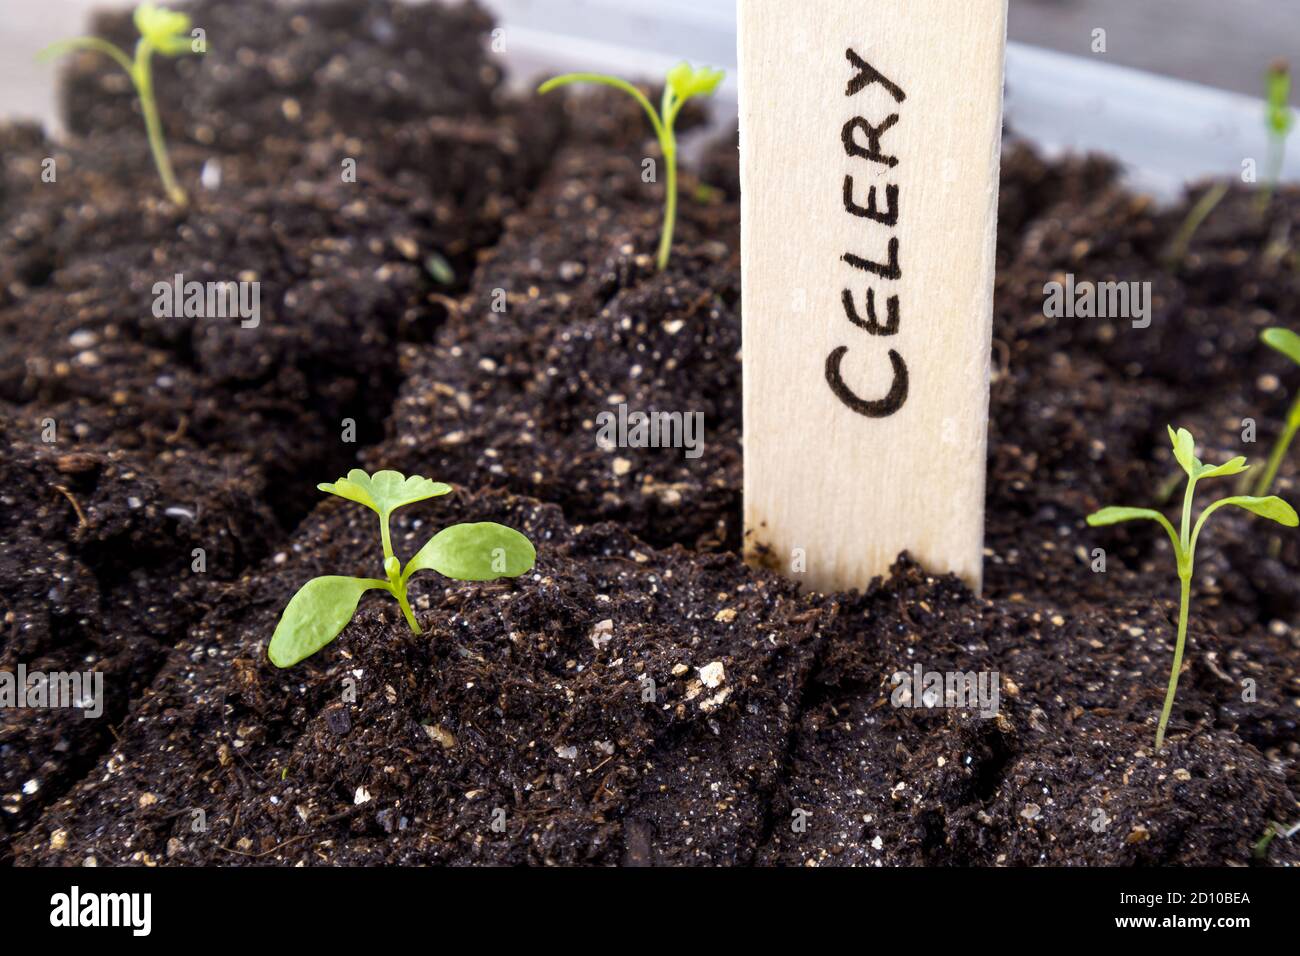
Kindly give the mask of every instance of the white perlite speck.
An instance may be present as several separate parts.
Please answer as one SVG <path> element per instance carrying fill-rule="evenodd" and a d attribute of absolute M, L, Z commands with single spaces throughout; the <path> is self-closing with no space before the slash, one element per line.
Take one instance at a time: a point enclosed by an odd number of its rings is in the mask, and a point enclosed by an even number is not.
<path fill-rule="evenodd" d="M 700 680 L 706 687 L 713 688 L 720 686 L 725 679 L 725 672 L 723 663 L 720 661 L 714 661 L 700 668 L 699 671 Z"/>

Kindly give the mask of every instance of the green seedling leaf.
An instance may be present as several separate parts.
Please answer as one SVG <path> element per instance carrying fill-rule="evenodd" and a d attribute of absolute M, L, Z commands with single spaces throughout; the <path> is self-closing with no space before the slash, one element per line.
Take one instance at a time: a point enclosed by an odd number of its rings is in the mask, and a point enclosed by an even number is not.
<path fill-rule="evenodd" d="M 78 37 L 53 43 L 41 50 L 36 57 L 38 61 L 45 62 L 77 50 L 89 50 L 101 53 L 110 57 L 132 77 L 135 68 L 131 59 L 117 46 L 98 37 Z"/>
<path fill-rule="evenodd" d="M 725 76 L 722 70 L 708 67 L 694 68 L 687 62 L 683 61 L 672 68 L 667 74 L 666 81 L 676 99 L 683 102 L 695 96 L 711 96 L 718 88 Z"/>
<path fill-rule="evenodd" d="M 619 90 L 630 96 L 639 103 L 647 114 L 662 145 L 666 140 L 666 133 L 658 113 L 643 92 L 626 80 L 615 76 L 593 73 L 571 73 L 554 77 L 541 84 L 538 88 L 538 94 L 544 95 L 560 87 L 585 83 L 608 86 Z"/>
<path fill-rule="evenodd" d="M 1151 509 L 1115 506 L 1108 506 L 1088 515 L 1086 519 L 1087 524 L 1094 527 L 1113 525 L 1119 523 L 1136 520 L 1151 520 L 1158 521 L 1167 520 L 1162 513 Z"/>
<path fill-rule="evenodd" d="M 520 532 L 492 522 L 453 525 L 440 531 L 421 548 L 405 569 L 393 551 L 389 523 L 391 513 L 404 505 L 447 494 L 452 487 L 416 475 L 409 478 L 396 471 L 379 471 L 372 475 L 355 468 L 346 477 L 318 486 L 321 490 L 360 504 L 379 514 L 385 580 L 332 576 L 319 577 L 305 584 L 290 601 L 277 625 L 267 652 L 276 667 L 289 667 L 321 649 L 336 637 L 352 617 L 362 594 L 369 589 L 383 589 L 394 596 L 412 633 L 422 633 L 408 599 L 408 580 L 414 572 L 428 568 L 460 580 L 490 580 L 521 575 L 533 567 L 536 554 L 533 544 Z"/>
<path fill-rule="evenodd" d="M 141 36 L 159 52 L 165 55 L 174 56 L 191 51 L 191 38 L 189 34 L 192 19 L 186 14 L 170 10 L 151 3 L 141 3 L 134 11 L 133 20 Z"/>
<path fill-rule="evenodd" d="M 385 518 L 402 506 L 450 493 L 453 488 L 443 483 L 435 482 L 418 475 L 407 478 L 397 471 L 383 470 L 370 475 L 360 469 L 352 469 L 345 478 L 341 478 L 332 483 L 322 483 L 317 486 L 319 490 L 345 498 L 361 504 Z"/>
<path fill-rule="evenodd" d="M 1248 470 L 1249 466 L 1246 462 L 1246 457 L 1238 456 L 1218 466 L 1201 464 L 1196 477 L 1201 478 L 1224 477 L 1240 474 Z"/>
<path fill-rule="evenodd" d="M 268 657 L 276 667 L 287 668 L 315 653 L 335 639 L 352 618 L 361 597 L 367 590 L 385 586 L 382 581 L 341 576 L 321 576 L 308 581 L 291 599 L 278 623 L 268 648 Z"/>
<path fill-rule="evenodd" d="M 1174 454 L 1176 459 L 1187 474 L 1191 476 L 1196 476 L 1201 467 L 1201 462 L 1195 456 L 1195 441 L 1188 429 L 1180 428 L 1176 430 L 1171 426 L 1167 427 Z"/>
<path fill-rule="evenodd" d="M 1116 506 L 1108 506 L 1088 515 L 1085 519 L 1088 525 L 1094 527 L 1107 526 L 1135 520 L 1152 520 L 1162 525 L 1173 543 L 1176 552 L 1180 549 L 1180 543 L 1177 533 L 1170 522 L 1161 512 L 1151 509 Z"/>
<path fill-rule="evenodd" d="M 1285 328 L 1275 327 L 1264 330 L 1260 336 L 1261 340 L 1271 348 L 1285 356 L 1293 362 L 1300 366 L 1300 336 L 1291 330 Z"/>
<path fill-rule="evenodd" d="M 1240 456 L 1220 465 L 1206 465 L 1195 454 L 1195 440 L 1191 433 L 1183 427 L 1176 430 L 1171 426 L 1167 426 L 1168 432 L 1176 459 L 1187 474 L 1194 479 L 1229 476 L 1239 474 L 1247 469 L 1246 459 Z"/>
<path fill-rule="evenodd" d="M 520 532 L 493 522 L 458 524 L 444 529 L 430 539 L 411 561 L 404 574 L 408 577 L 419 570 L 433 570 L 449 578 L 466 581 L 485 581 L 505 577 L 516 577 L 529 571 L 535 563 L 536 553 L 533 544 Z"/>
<path fill-rule="evenodd" d="M 1180 530 L 1176 532 L 1170 520 L 1154 509 L 1109 506 L 1087 516 L 1089 526 L 1104 526 L 1132 520 L 1147 519 L 1160 523 L 1172 542 L 1180 585 L 1180 605 L 1177 636 L 1171 672 L 1156 732 L 1156 748 L 1161 749 L 1173 706 L 1185 648 L 1196 547 L 1201 531 L 1210 515 L 1223 506 L 1236 506 L 1289 527 L 1300 527 L 1300 518 L 1290 504 L 1277 497 L 1232 496 L 1220 499 L 1205 507 L 1193 526 L 1191 521 L 1195 487 L 1200 478 L 1228 476 L 1242 473 L 1248 468 L 1245 457 L 1238 457 L 1218 466 L 1206 466 L 1194 456 L 1194 438 L 1187 429 L 1168 427 L 1175 456 L 1187 474 Z"/>
<path fill-rule="evenodd" d="M 1215 501 L 1214 506 L 1233 506 L 1241 508 L 1289 527 L 1297 527 L 1300 523 L 1300 517 L 1291 505 L 1277 496 L 1256 497 L 1252 496 L 1234 496 Z"/>

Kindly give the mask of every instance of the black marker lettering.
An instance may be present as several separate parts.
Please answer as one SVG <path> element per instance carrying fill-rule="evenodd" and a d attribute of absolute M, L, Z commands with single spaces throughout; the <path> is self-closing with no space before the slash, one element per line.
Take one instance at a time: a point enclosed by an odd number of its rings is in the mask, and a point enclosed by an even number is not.
<path fill-rule="evenodd" d="M 842 143 L 847 154 L 852 157 L 861 157 L 892 168 L 898 164 L 898 158 L 884 154 L 880 147 L 880 139 L 899 119 L 898 114 L 891 114 L 878 126 L 873 126 L 861 116 L 854 117 L 845 123 L 841 132 Z M 859 129 L 865 132 L 868 143 L 866 147 L 859 145 L 852 134 Z"/>
<path fill-rule="evenodd" d="M 847 289 L 842 290 L 842 301 L 846 315 L 850 322 L 873 335 L 889 336 L 897 333 L 900 319 L 899 297 L 895 295 L 889 297 L 887 301 L 887 320 L 883 326 L 878 323 L 875 305 L 875 290 L 868 287 L 866 301 L 867 318 L 863 321 L 856 309 L 851 292 Z"/>
<path fill-rule="evenodd" d="M 879 83 L 889 92 L 896 102 L 903 102 L 906 98 L 904 91 L 898 86 L 890 81 L 864 60 L 857 55 L 853 49 L 849 47 L 846 51 L 846 56 L 858 72 L 849 82 L 846 91 L 846 96 L 852 96 L 873 83 Z"/>
<path fill-rule="evenodd" d="M 846 211 L 856 216 L 873 220 L 889 226 L 896 225 L 898 216 L 897 201 L 899 189 L 895 184 L 887 184 L 885 191 L 887 207 L 884 211 L 879 210 L 877 203 L 877 189 L 873 185 L 868 190 L 866 207 L 860 206 L 853 200 L 853 177 L 846 174 L 843 187 L 843 200 Z"/>
<path fill-rule="evenodd" d="M 863 400 L 845 384 L 840 371 L 841 360 L 848 350 L 848 346 L 840 346 L 831 352 L 826 361 L 825 375 L 832 392 L 848 407 L 855 412 L 870 418 L 881 418 L 890 416 L 901 408 L 907 397 L 909 384 L 907 367 L 897 351 L 891 349 L 888 353 L 893 369 L 893 379 L 889 392 L 882 400 Z"/>
<path fill-rule="evenodd" d="M 888 244 L 888 262 L 883 264 L 868 260 L 851 253 L 845 253 L 841 259 L 857 269 L 892 280 L 901 279 L 901 271 L 898 261 L 899 240 L 895 237 L 890 237 Z"/>
<path fill-rule="evenodd" d="M 840 366 L 849 346 L 839 346 L 827 356 L 824 375 L 834 395 L 852 411 L 870 418 L 882 418 L 897 413 L 908 397 L 909 380 L 907 366 L 898 352 L 892 349 L 887 352 L 893 371 L 893 381 L 884 399 L 864 400 L 844 382 Z M 898 157 L 886 154 L 881 147 L 881 138 L 901 119 L 897 113 L 891 113 L 877 126 L 862 116 L 854 116 L 842 125 L 841 138 L 846 156 L 866 159 L 892 169 L 900 163 Z M 846 214 L 891 228 L 899 221 L 899 186 L 893 182 L 884 184 L 885 208 L 878 205 L 878 188 L 874 185 L 868 187 L 865 206 L 854 200 L 854 176 L 845 174 L 842 187 L 842 200 Z M 842 302 L 846 318 L 854 326 L 874 336 L 893 336 L 899 332 L 901 306 L 898 294 L 887 295 L 885 323 L 879 321 L 876 308 L 876 289 L 869 286 L 866 291 L 866 319 L 859 314 L 849 288 L 842 289 Z M 856 72 L 847 83 L 846 96 L 852 96 L 873 84 L 880 84 L 899 104 L 907 98 L 903 91 L 850 49 L 845 52 Z M 846 251 L 841 258 L 849 266 L 888 281 L 901 279 L 898 237 L 890 236 L 887 241 L 887 262 L 876 262 Z M 854 135 L 860 131 L 865 136 L 865 144 Z"/>

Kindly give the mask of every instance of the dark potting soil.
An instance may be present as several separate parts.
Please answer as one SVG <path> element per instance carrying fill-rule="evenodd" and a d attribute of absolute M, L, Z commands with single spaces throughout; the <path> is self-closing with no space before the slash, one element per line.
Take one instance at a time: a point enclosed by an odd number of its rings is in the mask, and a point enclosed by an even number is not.
<path fill-rule="evenodd" d="M 288 596 L 316 573 L 375 573 L 378 546 L 372 514 L 331 499 L 290 532 L 298 511 L 279 511 L 265 562 L 237 556 L 201 600 L 148 573 L 138 618 L 167 628 L 150 652 L 162 670 L 130 687 L 112 746 L 45 787 L 43 738 L 2 737 L 6 755 L 34 761 L 41 798 L 26 796 L 13 849 L 20 864 L 477 862 L 858 864 L 1247 863 L 1270 822 L 1296 818 L 1296 541 L 1243 515 L 1217 513 L 1200 548 L 1189 648 L 1166 749 L 1153 751 L 1154 728 L 1172 655 L 1176 583 L 1169 546 L 1147 528 L 1086 529 L 1082 516 L 1104 503 L 1149 504 L 1173 466 L 1162 431 L 1167 421 L 1192 427 L 1210 461 L 1241 453 L 1260 461 L 1300 377 L 1255 341 L 1259 329 L 1300 315 L 1300 264 L 1288 243 L 1300 217 L 1300 195 L 1278 195 L 1262 226 L 1248 194 L 1230 194 L 1175 268 L 1162 255 L 1188 204 L 1166 211 L 1125 192 L 1104 160 L 1045 163 L 1024 149 L 1009 149 L 1002 172 L 984 599 L 903 560 L 865 594 L 801 596 L 775 575 L 740 564 L 740 381 L 734 142 L 719 144 L 683 184 L 682 221 L 670 270 L 653 270 L 661 188 L 641 181 L 641 158 L 656 155 L 632 107 L 601 97 L 570 113 L 571 129 L 530 202 L 511 215 L 464 290 L 420 290 L 385 345 L 403 341 L 385 440 L 362 451 L 363 462 L 451 480 L 460 492 L 401 512 L 394 543 L 407 556 L 437 528 L 456 520 L 499 520 L 525 530 L 538 545 L 538 569 L 521 579 L 488 585 L 416 578 L 417 638 L 381 597 L 370 597 L 336 643 L 294 670 L 276 671 L 264 649 Z M 139 555 L 211 541 L 221 518 L 163 546 L 168 486 L 134 495 L 136 460 L 147 479 L 164 473 L 165 441 L 124 447 L 107 432 L 93 473 L 45 448 L 9 454 L 33 543 L 88 535 L 60 486 L 111 514 L 125 495 L 147 503 L 129 533 L 116 536 L 104 581 L 128 579 Z M 1079 279 L 1153 282 L 1152 324 L 1045 316 L 1043 284 L 1073 272 Z M 597 446 L 595 415 L 623 404 L 633 410 L 704 411 L 704 453 Z M 997 673 L 997 716 L 894 701 L 893 674 L 914 668 Z M 336 459 L 285 467 L 281 502 L 259 491 L 248 509 L 303 508 Z M 234 437 L 193 442 L 191 455 L 250 454 Z M 36 578 L 3 579 L 0 594 L 37 606 Z M 250 348 L 214 350 L 242 369 L 275 343 Z M 332 395 L 339 369 L 323 362 L 307 387 Z M 1275 839 L 1267 852 L 1272 863 L 1300 861 L 1294 842 Z M 108 296 L 120 281 L 102 272 L 74 290 Z M 94 628 L 52 614 L 69 647 Z M 1287 462 L 1277 490 L 1294 499 L 1296 466 Z M 105 603 L 88 582 L 76 596 L 93 612 Z M 1258 419 L 1259 442 L 1242 445 L 1243 417 Z M 106 403 L 92 391 L 76 407 L 97 417 Z M 344 316 L 337 289 L 322 291 L 320 306 Z M 165 338 L 131 328 L 131 335 L 172 355 Z M 30 416 L 42 401 L 21 393 L 11 400 Z M 285 147 L 328 169 L 332 155 Z M 225 517 L 242 501 L 204 510 Z"/>
<path fill-rule="evenodd" d="M 641 179 L 639 162 L 626 151 L 583 144 L 560 152 L 526 216 L 516 217 L 480 267 L 470 290 L 432 344 L 408 346 L 403 355 L 406 381 L 389 430 L 395 439 L 367 455 L 373 465 L 396 452 L 396 467 L 429 471 L 472 486 L 492 484 L 561 504 L 568 516 L 585 521 L 615 520 L 651 544 L 682 543 L 701 550 L 739 547 L 740 430 L 741 424 L 738 229 L 736 204 L 719 201 L 683 203 L 673 258 L 668 271 L 659 274 L 652 259 L 662 212 Z M 703 415 L 697 448 L 643 447 L 608 448 L 596 441 L 599 412 L 619 413 L 619 406 L 632 413 L 663 412 L 681 415 Z M 691 196 L 697 181 L 686 176 L 681 188 Z"/>
<path fill-rule="evenodd" d="M 175 6 L 190 15 L 193 27 L 205 30 L 206 53 L 154 58 L 155 87 L 168 141 L 185 141 L 219 153 L 241 154 L 261 149 L 268 136 L 291 136 L 301 141 L 328 142 L 339 133 L 369 140 L 396 124 L 425 121 L 431 116 L 480 120 L 496 113 L 502 74 L 501 58 L 486 48 L 493 20 L 473 1 L 451 4 L 395 3 L 388 0 L 317 0 L 289 8 L 272 0 L 197 0 Z M 104 56 L 77 54 L 62 86 L 63 109 L 69 131 L 81 135 L 140 124 L 140 115 L 133 89 L 123 72 Z M 91 18 L 90 31 L 130 51 L 137 37 L 130 10 L 100 11 Z"/>
<path fill-rule="evenodd" d="M 825 612 L 810 606 L 785 581 L 753 574 L 731 555 L 698 557 L 682 550 L 656 552 L 611 524 L 572 530 L 555 507 L 501 493 L 444 498 L 436 509 L 412 509 L 394 529 L 394 548 L 408 554 L 440 524 L 458 520 L 498 520 L 524 530 L 540 547 L 538 569 L 519 581 L 469 587 L 425 575 L 412 594 L 424 635 L 407 633 L 396 608 L 368 602 L 338 644 L 291 672 L 266 667 L 263 635 L 298 582 L 313 574 L 358 572 L 373 562 L 376 524 L 357 508 L 322 506 L 271 564 L 279 573 L 250 575 L 174 652 L 167 666 L 132 712 L 125 749 L 68 800 L 67 807 L 118 807 L 125 815 L 101 843 L 104 863 L 162 861 L 265 862 L 325 858 L 334 861 L 631 861 L 668 851 L 652 833 L 682 835 L 670 858 L 684 862 L 749 860 L 779 770 L 797 695 Z M 326 825 L 333 835 L 326 847 L 304 842 L 298 828 Z M 78 837 L 60 848 L 78 859 L 101 852 Z M 70 823 L 32 840 L 59 843 L 82 825 Z M 191 840 L 192 808 L 205 810 L 208 831 Z M 185 769 L 186 781 L 156 778 L 163 765 Z M 154 750 L 163 764 L 138 762 L 135 744 Z M 646 834 L 644 849 L 625 844 L 629 828 Z"/>
<path fill-rule="evenodd" d="M 500 520 L 525 529 L 540 545 L 537 573 L 491 587 L 424 580 L 416 605 L 426 636 L 410 635 L 393 606 L 371 600 L 336 644 L 294 671 L 278 672 L 264 660 L 265 643 L 288 596 L 311 574 L 373 571 L 374 519 L 348 504 L 325 503 L 269 564 L 244 578 L 180 644 L 137 706 L 103 773 L 83 781 L 19 841 L 21 862 L 322 862 L 1201 863 L 1250 862 L 1253 842 L 1294 807 L 1294 630 L 1219 584 L 1240 575 L 1213 546 L 1202 562 L 1188 659 L 1168 748 L 1156 755 L 1151 742 L 1173 638 L 1166 552 L 1135 535 L 1098 541 L 1080 517 L 1105 499 L 1142 501 L 1164 466 L 1147 433 L 1153 408 L 1173 414 L 1199 407 L 1197 389 L 1130 376 L 1029 328 L 1014 340 L 1027 359 L 998 367 L 990 488 L 989 597 L 978 601 L 951 579 L 932 579 L 907 561 L 866 596 L 799 597 L 774 576 L 744 568 L 733 555 L 653 549 L 615 523 L 567 525 L 557 508 L 502 494 L 459 495 L 406 516 L 396 547 L 407 554 L 438 526 L 454 520 Z M 667 291 L 727 266 L 695 250 L 688 224 L 676 266 L 661 278 L 642 260 L 654 228 L 627 252 L 590 238 L 617 220 L 617 200 L 583 197 L 618 179 L 619 163 L 588 146 L 587 168 L 614 172 L 578 177 L 562 152 L 529 213 L 516 217 L 433 345 L 407 345 L 403 388 L 388 440 L 367 453 L 373 465 L 413 465 L 445 432 L 426 409 L 457 408 L 458 423 L 484 429 L 468 447 L 507 449 L 515 436 L 492 438 L 496 401 L 483 399 L 481 417 L 465 414 L 464 388 L 534 397 L 532 427 L 555 442 L 578 442 L 555 425 L 546 380 L 611 377 L 582 389 L 632 391 L 634 353 L 615 365 L 614 330 L 581 319 L 621 296 L 655 343 L 654 325 L 680 317 L 689 342 L 671 354 L 707 365 L 712 328 Z M 923 667 L 999 672 L 999 715 L 891 706 L 893 673 Z M 1017 151 L 1005 165 L 1021 194 L 1039 196 L 1037 218 L 1065 214 L 1050 195 L 1093 167 L 1050 168 Z M 565 196 L 603 226 L 578 232 L 564 253 L 594 280 L 560 285 L 540 254 L 510 253 L 534 242 L 559 245 Z M 1024 266 L 1018 300 L 999 287 L 999 341 L 1043 320 L 1028 278 L 1039 265 Z M 506 287 L 510 260 L 528 265 L 505 313 L 491 313 L 486 290 Z M 477 484 L 515 481 L 509 457 L 486 456 Z M 535 385 L 524 356 L 541 354 L 558 370 Z M 1249 526 L 1228 520 L 1206 533 L 1248 541 Z M 1092 573 L 1088 545 L 1109 546 L 1107 574 Z M 581 366 L 556 344 L 593 341 Z M 1275 840 L 1271 860 L 1294 861 L 1292 845 Z M 1245 677 L 1261 690 L 1254 702 L 1241 700 Z M 623 524 L 652 520 L 630 503 Z M 1003 249 L 1013 269 L 1023 252 Z"/>
<path fill-rule="evenodd" d="M 258 80 L 294 14 L 266 6 L 240 17 L 239 46 L 224 53 L 241 64 L 202 81 L 248 107 L 241 129 L 256 137 L 260 148 L 216 156 L 211 145 L 172 144 L 172 157 L 192 199 L 186 210 L 163 203 L 139 118 L 113 115 L 113 96 L 82 89 L 81 136 L 56 145 L 29 125 L 0 128 L 5 157 L 0 198 L 0 442 L 3 446 L 5 546 L 0 555 L 0 592 L 5 598 L 0 667 L 52 671 L 100 669 L 108 687 L 107 717 L 88 721 L 51 710 L 5 708 L 0 714 L 0 858 L 10 831 L 28 824 L 41 807 L 87 771 L 111 740 L 111 730 L 162 663 L 163 653 L 205 612 L 211 591 L 267 555 L 315 502 L 295 485 L 300 474 L 333 474 L 353 465 L 357 448 L 379 438 L 399 380 L 396 355 L 402 339 L 427 337 L 445 314 L 437 299 L 464 286 L 477 249 L 495 239 L 504 217 L 527 195 L 561 126 L 558 104 L 524 110 L 495 93 L 500 74 L 489 65 L 484 20 L 468 8 L 426 11 L 417 37 L 408 33 L 398 52 L 377 41 L 350 43 L 345 55 L 398 72 L 409 59 L 450 47 L 463 52 L 437 61 L 466 75 L 442 85 L 437 104 L 420 101 L 420 118 L 378 127 L 367 103 L 333 102 L 331 138 L 309 139 L 263 103 L 283 96 Z M 258 318 L 157 316 L 155 285 L 179 274 L 185 282 L 258 282 Z M 347 4 L 352 14 L 407 16 L 406 4 Z M 355 183 L 341 176 L 340 156 L 358 160 Z M 55 159 L 56 181 L 42 180 L 44 158 Z M 163 97 L 164 118 L 180 110 Z"/>
<path fill-rule="evenodd" d="M 138 701 L 107 761 L 17 840 L 22 863 L 789 863 L 1203 863 L 1250 860 L 1250 844 L 1291 801 L 1277 764 L 1228 728 L 1237 723 L 1220 680 L 1202 664 L 1186 675 L 1177 731 L 1166 751 L 1151 753 L 1151 717 L 1167 656 L 1148 643 L 1169 626 L 1163 610 L 1094 608 L 1050 617 L 1031 604 L 974 601 L 960 585 L 902 563 L 891 580 L 862 598 L 807 599 L 774 575 L 745 568 L 734 555 L 652 550 L 610 522 L 574 530 L 554 506 L 492 492 L 459 496 L 400 521 L 393 540 L 407 554 L 438 526 L 455 520 L 499 520 L 528 532 L 542 555 L 535 573 L 504 584 L 476 585 L 421 578 L 413 603 L 425 634 L 413 636 L 389 602 L 368 601 L 336 645 L 292 671 L 277 671 L 265 661 L 266 638 L 293 589 L 314 574 L 367 572 L 377 546 L 373 516 L 347 504 L 324 504 L 265 570 L 245 577 L 172 652 L 162 673 Z M 995 668 L 1001 673 L 998 716 L 892 708 L 889 675 L 915 662 L 934 668 Z M 1196 646 L 1231 669 L 1236 648 L 1202 628 Z M 1267 681 L 1285 664 L 1266 658 L 1245 664 Z M 1294 860 L 1290 845 L 1278 844 L 1274 859 Z"/>

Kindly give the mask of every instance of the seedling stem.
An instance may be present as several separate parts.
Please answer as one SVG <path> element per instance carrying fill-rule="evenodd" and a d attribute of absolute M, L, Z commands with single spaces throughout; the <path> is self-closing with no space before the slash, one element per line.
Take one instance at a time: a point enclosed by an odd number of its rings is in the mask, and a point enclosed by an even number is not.
<path fill-rule="evenodd" d="M 1176 265 L 1182 262 L 1186 255 L 1193 237 L 1203 223 L 1226 196 L 1228 192 L 1228 184 L 1219 182 L 1210 187 L 1192 207 L 1177 231 L 1169 247 L 1166 258 L 1170 264 Z"/>
<path fill-rule="evenodd" d="M 401 573 L 401 565 L 392 548 L 388 512 L 383 512 L 379 517 L 381 528 L 381 539 L 384 556 L 384 568 L 389 582 L 384 586 L 397 600 L 407 623 L 414 634 L 418 635 L 422 633 L 409 603 L 406 582 Z"/>
<path fill-rule="evenodd" d="M 1300 395 L 1291 406 L 1284 429 L 1272 449 L 1264 471 L 1256 488 L 1256 494 L 1266 493 L 1271 488 L 1281 464 L 1297 431 L 1300 430 Z"/>

